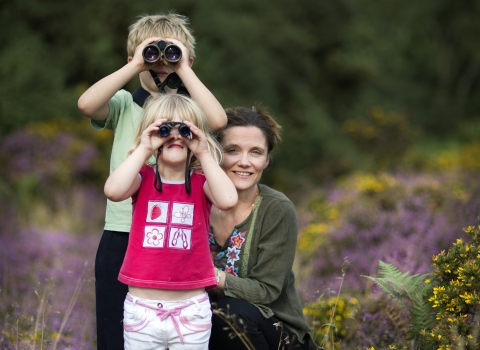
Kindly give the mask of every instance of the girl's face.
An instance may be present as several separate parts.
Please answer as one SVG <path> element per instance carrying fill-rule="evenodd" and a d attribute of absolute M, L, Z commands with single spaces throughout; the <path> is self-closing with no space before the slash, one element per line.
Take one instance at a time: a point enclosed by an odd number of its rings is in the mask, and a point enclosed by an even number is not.
<path fill-rule="evenodd" d="M 245 127 L 241 126 L 237 126 L 229 128 L 225 131 L 222 143 L 224 158 L 222 166 L 224 170 L 235 186 L 238 191 L 247 190 L 253 187 L 260 181 L 263 171 L 269 165 L 269 158 L 267 144 L 265 136 L 259 128 L 252 126 Z"/>
<path fill-rule="evenodd" d="M 184 165 L 186 161 L 187 157 L 187 146 L 184 140 L 185 138 L 181 136 L 177 127 L 170 129 L 170 135 L 166 137 L 166 140 L 163 145 L 163 149 L 161 154 L 159 158 L 162 163 L 175 166 L 176 165 Z M 176 111 L 171 121 L 182 122 L 178 114 Z"/>

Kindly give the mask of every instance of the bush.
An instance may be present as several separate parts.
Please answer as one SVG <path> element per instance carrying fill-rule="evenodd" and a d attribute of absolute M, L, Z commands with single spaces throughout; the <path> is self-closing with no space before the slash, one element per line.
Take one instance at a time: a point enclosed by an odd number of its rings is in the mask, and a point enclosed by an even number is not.
<path fill-rule="evenodd" d="M 468 350 L 478 349 L 480 344 L 480 226 L 470 226 L 464 231 L 472 237 L 469 243 L 459 238 L 447 252 L 443 251 L 433 257 L 434 279 L 427 282 L 432 284 L 433 288 L 428 299 L 432 304 L 436 312 L 435 318 L 438 323 L 433 329 L 422 332 L 424 336 L 436 349 L 445 350 L 458 348 Z"/>

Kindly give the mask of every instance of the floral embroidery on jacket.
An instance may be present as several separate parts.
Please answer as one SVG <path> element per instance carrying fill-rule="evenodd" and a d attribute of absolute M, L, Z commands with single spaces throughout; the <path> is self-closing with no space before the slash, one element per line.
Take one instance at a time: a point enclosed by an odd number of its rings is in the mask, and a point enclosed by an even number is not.
<path fill-rule="evenodd" d="M 241 255 L 242 249 L 241 249 L 245 242 L 246 231 L 240 232 L 235 228 L 232 234 L 225 247 L 221 247 L 216 243 L 212 229 L 210 227 L 209 235 L 209 239 L 211 255 L 215 266 L 219 269 L 225 271 L 225 272 L 235 276 L 238 276 L 239 267 L 241 259 Z"/>

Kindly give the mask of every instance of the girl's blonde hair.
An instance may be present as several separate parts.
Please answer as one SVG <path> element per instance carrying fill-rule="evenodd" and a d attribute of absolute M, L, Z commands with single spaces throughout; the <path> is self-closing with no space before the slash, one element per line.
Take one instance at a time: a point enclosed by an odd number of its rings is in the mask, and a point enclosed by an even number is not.
<path fill-rule="evenodd" d="M 169 121 L 173 120 L 175 111 L 182 121 L 190 121 L 204 133 L 207 139 L 208 149 L 209 152 L 219 165 L 223 159 L 223 154 L 221 146 L 215 138 L 207 123 L 206 116 L 198 104 L 190 98 L 183 95 L 175 94 L 162 94 L 156 97 L 151 96 L 146 101 L 139 125 L 136 132 L 133 145 L 129 154 L 140 145 L 141 137 L 144 130 L 158 119 L 166 119 Z M 200 162 L 193 156 L 189 167 L 194 170 L 200 170 Z M 146 164 L 151 166 L 155 165 L 148 159 Z"/>

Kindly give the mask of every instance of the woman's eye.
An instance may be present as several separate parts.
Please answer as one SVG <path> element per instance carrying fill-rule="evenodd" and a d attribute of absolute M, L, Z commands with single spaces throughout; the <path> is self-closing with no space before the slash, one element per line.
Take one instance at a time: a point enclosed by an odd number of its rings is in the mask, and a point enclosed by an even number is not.
<path fill-rule="evenodd" d="M 236 153 L 236 149 L 228 149 L 224 151 L 227 153 L 233 154 Z"/>

